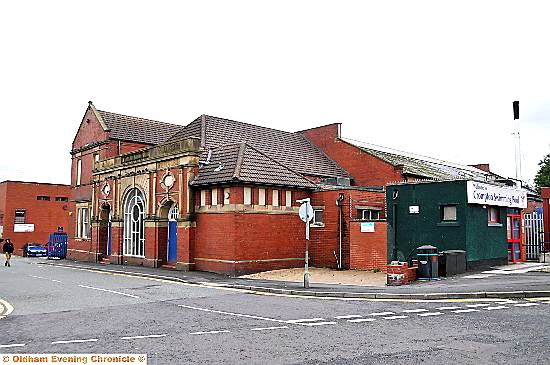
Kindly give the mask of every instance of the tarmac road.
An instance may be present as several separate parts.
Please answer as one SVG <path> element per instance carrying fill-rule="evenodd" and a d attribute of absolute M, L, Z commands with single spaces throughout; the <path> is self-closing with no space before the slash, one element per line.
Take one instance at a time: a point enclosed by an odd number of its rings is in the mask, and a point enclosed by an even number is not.
<path fill-rule="evenodd" d="M 0 353 L 147 353 L 150 364 L 212 363 L 249 364 L 328 364 L 371 363 L 378 364 L 411 362 L 465 364 L 509 363 L 514 364 L 544 364 L 549 362 L 550 298 L 535 298 L 527 300 L 488 299 L 420 302 L 402 300 L 390 301 L 376 301 L 359 298 L 338 298 L 298 297 L 266 293 L 254 294 L 242 290 L 194 285 L 163 279 L 37 264 L 42 260 L 16 258 L 11 268 L 5 268 L 0 274 L 0 303 L 8 303 L 14 310 L 6 315 L 6 305 L 2 306 L 5 317 L 0 319 Z M 195 281 L 206 280 L 213 284 L 213 278 L 199 275 Z"/>

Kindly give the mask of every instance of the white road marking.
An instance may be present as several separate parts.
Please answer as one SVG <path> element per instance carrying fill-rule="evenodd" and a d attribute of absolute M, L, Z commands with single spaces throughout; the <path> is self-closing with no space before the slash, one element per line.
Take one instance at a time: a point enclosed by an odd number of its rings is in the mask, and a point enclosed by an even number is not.
<path fill-rule="evenodd" d="M 277 327 L 273 327 L 257 328 L 252 328 L 251 331 L 259 331 L 270 330 L 281 329 L 285 329 L 289 327 L 287 326 L 275 326 Z"/>
<path fill-rule="evenodd" d="M 414 309 L 410 310 L 404 310 L 401 312 L 408 313 L 415 313 L 426 312 L 429 310 L 425 309 Z"/>
<path fill-rule="evenodd" d="M 1 299 L 0 300 L 0 305 L 1 305 L 5 308 L 5 312 L 3 313 L 2 313 L 4 317 L 12 313 L 14 309 L 12 305 L 6 301 Z"/>
<path fill-rule="evenodd" d="M 487 277 L 496 276 L 493 274 L 475 274 L 473 275 L 468 275 L 463 277 L 463 278 L 476 279 L 489 278 Z"/>
<path fill-rule="evenodd" d="M 38 276 L 32 275 L 28 275 L 31 277 L 39 279 L 44 279 L 46 278 Z"/>
<path fill-rule="evenodd" d="M 454 306 L 449 306 L 445 307 L 441 307 L 435 308 L 438 310 L 454 310 L 459 309 L 462 307 Z"/>
<path fill-rule="evenodd" d="M 0 345 L 0 348 L 4 348 L 19 347 L 23 347 L 27 345 L 25 344 L 10 344 L 6 345 Z"/>
<path fill-rule="evenodd" d="M 408 316 L 400 315 L 397 315 L 393 316 L 383 317 L 383 318 L 388 320 L 399 319 L 408 318 Z"/>
<path fill-rule="evenodd" d="M 58 280 L 52 279 L 51 280 L 52 282 L 61 283 L 63 282 Z"/>
<path fill-rule="evenodd" d="M 360 318 L 363 316 L 361 315 L 343 315 L 341 316 L 337 316 L 333 318 L 338 319 L 345 319 L 356 318 Z"/>
<path fill-rule="evenodd" d="M 310 319 L 303 319 L 289 320 L 285 322 L 290 323 L 292 323 L 297 324 L 305 322 L 312 322 L 319 321 L 323 321 L 326 319 L 322 318 L 312 318 Z"/>
<path fill-rule="evenodd" d="M 379 313 L 374 312 L 376 313 L 371 313 L 368 315 L 375 316 L 385 316 L 395 314 L 394 312 L 377 312 Z"/>
<path fill-rule="evenodd" d="M 427 316 L 434 316 L 441 315 L 444 313 L 442 312 L 430 312 L 428 313 L 419 313 L 418 316 L 426 317 Z"/>
<path fill-rule="evenodd" d="M 491 305 L 489 304 L 473 304 L 469 305 L 467 305 L 465 306 L 471 308 L 482 307 L 487 307 Z"/>
<path fill-rule="evenodd" d="M 230 333 L 230 331 L 228 330 L 221 330 L 219 331 L 213 331 L 197 332 L 189 333 L 190 335 L 194 335 L 211 334 L 226 333 Z"/>
<path fill-rule="evenodd" d="M 376 321 L 376 319 L 372 318 L 362 318 L 360 319 L 356 319 L 348 320 L 348 322 L 354 323 L 369 322 Z"/>
<path fill-rule="evenodd" d="M 222 314 L 240 317 L 241 317 L 264 320 L 283 323 L 290 323 L 287 321 L 275 319 L 257 316 L 244 314 L 228 312 L 208 309 L 190 306 L 182 305 L 177 305 L 180 307 L 184 308 L 191 309 L 208 312 L 213 313 Z"/>
<path fill-rule="evenodd" d="M 515 304 L 514 306 L 519 307 L 524 307 L 537 306 L 540 304 L 538 303 L 523 303 L 519 304 Z"/>
<path fill-rule="evenodd" d="M 166 334 L 160 334 L 158 335 L 148 335 L 134 336 L 130 336 L 122 337 L 119 339 L 126 340 L 135 339 L 154 338 L 158 338 L 165 337 L 168 335 Z"/>
<path fill-rule="evenodd" d="M 85 339 L 83 340 L 64 340 L 51 342 L 51 344 L 60 344 L 77 343 L 94 342 L 98 341 L 98 339 Z"/>
<path fill-rule="evenodd" d="M 456 310 L 452 312 L 457 313 L 466 313 L 475 312 L 479 312 L 479 310 L 475 309 L 465 309 L 463 310 Z"/>
<path fill-rule="evenodd" d="M 337 322 L 312 322 L 308 323 L 297 323 L 304 326 L 315 326 L 330 325 L 337 324 Z"/>
<path fill-rule="evenodd" d="M 487 307 L 483 309 L 490 310 L 495 310 L 506 309 L 509 307 L 503 306 L 497 306 L 493 307 Z"/>
<path fill-rule="evenodd" d="M 80 287 L 95 290 L 107 292 L 117 294 L 134 298 L 139 298 L 139 297 L 134 295 L 120 292 L 106 289 L 99 288 L 83 285 L 77 285 Z"/>

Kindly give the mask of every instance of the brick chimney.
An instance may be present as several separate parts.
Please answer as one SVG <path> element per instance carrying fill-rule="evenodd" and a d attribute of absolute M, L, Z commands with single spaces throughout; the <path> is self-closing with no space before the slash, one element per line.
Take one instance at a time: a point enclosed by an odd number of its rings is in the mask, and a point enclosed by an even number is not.
<path fill-rule="evenodd" d="M 490 169 L 490 167 L 488 163 L 484 164 L 468 165 L 474 167 L 486 172 L 491 172 Z"/>

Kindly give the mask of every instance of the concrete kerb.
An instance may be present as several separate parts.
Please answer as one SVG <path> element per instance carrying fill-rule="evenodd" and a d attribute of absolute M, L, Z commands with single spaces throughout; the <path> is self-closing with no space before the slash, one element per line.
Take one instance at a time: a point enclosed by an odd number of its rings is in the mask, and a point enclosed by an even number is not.
<path fill-rule="evenodd" d="M 252 292 L 261 292 L 294 296 L 302 296 L 348 298 L 412 300 L 434 300 L 457 299 L 515 299 L 545 297 L 550 297 L 550 291 L 523 291 L 489 292 L 451 293 L 379 293 L 347 292 L 335 291 L 331 292 L 323 291 L 286 289 L 237 284 L 217 284 L 186 280 L 172 276 L 160 275 L 136 272 L 130 272 L 122 270 L 100 268 L 48 262 L 38 264 L 72 268 L 109 273 L 130 275 L 171 281 L 194 285 L 209 286 L 213 288 L 226 288 L 243 290 Z"/>

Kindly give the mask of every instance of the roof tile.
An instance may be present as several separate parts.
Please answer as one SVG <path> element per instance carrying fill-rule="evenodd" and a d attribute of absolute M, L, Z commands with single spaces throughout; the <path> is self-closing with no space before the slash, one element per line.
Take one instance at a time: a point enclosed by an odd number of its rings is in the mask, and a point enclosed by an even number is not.
<path fill-rule="evenodd" d="M 232 143 L 245 142 L 270 158 L 287 167 L 303 175 L 321 177 L 351 177 L 347 172 L 312 143 L 302 134 L 283 131 L 211 116 L 204 116 L 205 122 L 202 126 L 202 117 L 197 119 L 179 131 L 173 138 L 187 136 L 202 137 L 201 144 L 207 148 L 213 148 Z"/>
<path fill-rule="evenodd" d="M 167 140 L 176 133 L 183 129 L 183 126 L 135 117 L 98 110 L 101 117 L 111 132 L 111 138 L 122 140 L 154 145 L 161 143 Z"/>

